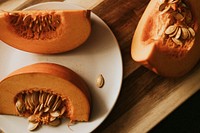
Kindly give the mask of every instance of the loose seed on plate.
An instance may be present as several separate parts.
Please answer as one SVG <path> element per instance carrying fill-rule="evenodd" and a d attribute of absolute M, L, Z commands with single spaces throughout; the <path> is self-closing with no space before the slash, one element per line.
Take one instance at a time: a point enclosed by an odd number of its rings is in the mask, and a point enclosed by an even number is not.
<path fill-rule="evenodd" d="M 97 87 L 102 88 L 104 84 L 105 81 L 103 75 L 101 73 L 97 78 L 96 82 L 97 86 Z"/>

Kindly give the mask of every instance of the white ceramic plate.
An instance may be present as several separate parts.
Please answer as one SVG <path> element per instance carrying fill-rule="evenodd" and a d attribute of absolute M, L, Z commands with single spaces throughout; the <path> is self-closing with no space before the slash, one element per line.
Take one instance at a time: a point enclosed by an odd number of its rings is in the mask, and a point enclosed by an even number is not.
<path fill-rule="evenodd" d="M 70 68 L 79 74 L 89 85 L 92 97 L 93 106 L 90 121 L 76 124 L 69 129 L 67 125 L 67 121 L 65 121 L 58 127 L 43 126 L 36 132 L 41 133 L 62 133 L 66 132 L 81 133 L 86 133 L 91 132 L 98 126 L 99 126 L 108 115 L 112 109 L 118 97 L 120 91 L 122 80 L 122 62 L 120 50 L 116 39 L 111 31 L 108 27 L 99 17 L 92 13 L 91 17 L 92 21 L 92 33 L 88 40 L 80 47 L 72 51 L 63 54 L 51 55 L 42 55 L 25 52 L 15 49 L 1 42 L 0 43 L 0 80 L 2 79 L 11 72 L 23 66 L 39 62 L 50 62 L 60 64 L 66 66 Z M 25 133 L 29 132 L 27 128 L 28 123 L 26 119 L 14 116 L 10 116 L 0 115 L 0 129 L 2 129 L 7 133 Z M 55 2 L 50 2 L 36 5 L 28 8 L 29 9 L 82 9 L 81 7 L 63 2 L 65 3 Z M 101 88 L 96 88 L 96 79 L 100 73 L 105 77 L 105 85 Z"/>

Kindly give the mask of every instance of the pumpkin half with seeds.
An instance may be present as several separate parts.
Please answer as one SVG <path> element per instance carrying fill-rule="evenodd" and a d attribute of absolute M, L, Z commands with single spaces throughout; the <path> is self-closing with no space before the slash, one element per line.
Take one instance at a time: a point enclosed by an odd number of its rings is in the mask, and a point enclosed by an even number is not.
<path fill-rule="evenodd" d="M 143 14 L 139 22 L 133 37 L 132 43 L 131 54 L 133 59 L 137 62 L 139 62 L 151 70 L 163 76 L 170 77 L 176 77 L 181 76 L 185 74 L 191 70 L 200 59 L 200 35 L 199 31 L 200 13 L 199 15 L 200 2 L 196 0 L 189 0 L 191 1 L 183 0 L 151 0 Z"/>
<path fill-rule="evenodd" d="M 0 38 L 2 41 L 15 48 L 29 52 L 44 54 L 51 54 L 65 52 L 76 48 L 81 45 L 86 41 L 89 36 L 91 31 L 90 14 L 90 10 L 37 10 L 33 11 L 24 11 L 2 12 L 0 14 L 0 26 L 1 24 Z"/>
<path fill-rule="evenodd" d="M 79 121 L 89 121 L 91 100 L 89 90 L 86 84 L 81 77 L 71 70 L 63 66 L 57 64 L 47 63 L 36 63 L 19 69 L 12 73 L 7 77 L 0 82 L 0 114 L 17 115 L 25 117 L 28 117 L 29 124 L 28 129 L 32 130 L 36 129 L 39 125 L 45 124 L 55 126 L 59 125 L 61 121 L 61 118 L 69 118 L 72 122 Z"/>

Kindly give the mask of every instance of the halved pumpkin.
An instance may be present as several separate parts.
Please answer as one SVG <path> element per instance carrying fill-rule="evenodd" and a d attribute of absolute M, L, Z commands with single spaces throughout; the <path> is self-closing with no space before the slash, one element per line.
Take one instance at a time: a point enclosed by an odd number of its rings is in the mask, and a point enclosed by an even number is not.
<path fill-rule="evenodd" d="M 54 124 L 59 121 L 60 123 L 60 118 L 70 118 L 71 121 L 89 121 L 91 99 L 88 87 L 81 77 L 71 70 L 63 66 L 57 64 L 47 63 L 36 63 L 38 64 L 29 65 L 17 70 L 4 79 L 0 83 L 0 114 L 17 115 L 28 117 L 29 122 L 33 122 L 30 124 Z"/>
<path fill-rule="evenodd" d="M 0 34 L 0 40 L 15 48 L 29 52 L 45 54 L 51 54 L 65 52 L 76 48 L 85 42 L 89 36 L 91 31 L 90 14 L 90 10 L 33 10 L 31 11 L 24 11 L 2 12 L 0 14 L 0 23 L 1 27 Z"/>
<path fill-rule="evenodd" d="M 131 54 L 133 59 L 137 62 L 141 63 L 148 68 L 158 74 L 168 77 L 176 77 L 181 76 L 185 74 L 191 70 L 200 59 L 200 36 L 199 29 L 200 15 L 198 10 L 200 7 L 200 2 L 193 0 L 188 1 L 184 0 L 151 0 L 141 18 L 136 29 L 132 42 Z"/>

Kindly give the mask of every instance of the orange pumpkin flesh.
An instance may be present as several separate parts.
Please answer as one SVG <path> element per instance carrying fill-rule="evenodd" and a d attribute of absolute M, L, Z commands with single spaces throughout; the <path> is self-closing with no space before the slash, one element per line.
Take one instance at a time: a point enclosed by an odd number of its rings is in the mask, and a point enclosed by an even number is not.
<path fill-rule="evenodd" d="M 91 31 L 90 14 L 90 10 L 36 10 L 34 11 L 24 11 L 2 12 L 0 14 L 0 23 L 1 25 L 0 38 L 2 41 L 15 48 L 29 52 L 44 54 L 51 54 L 65 52 L 76 48 L 85 42 L 89 36 Z"/>
<path fill-rule="evenodd" d="M 198 24 L 199 26 L 199 18 L 198 7 L 200 7 L 200 3 L 193 0 L 189 1 L 189 3 L 184 2 L 181 6 L 188 6 L 186 10 L 192 14 L 192 18 L 191 22 L 187 24 L 185 19 L 180 22 L 172 15 L 174 12 L 173 6 L 175 9 L 181 4 L 180 0 L 178 3 L 171 4 L 172 6 L 170 10 L 166 12 L 164 11 L 159 11 L 160 6 L 164 3 L 164 0 L 151 0 L 146 9 L 143 15 L 140 20 L 133 37 L 132 44 L 131 53 L 132 57 L 136 62 L 140 62 L 145 66 L 156 73 L 168 77 L 176 77 L 181 76 L 185 74 L 191 70 L 200 59 L 200 45 L 199 40 L 200 36 L 199 29 Z M 179 46 L 171 39 L 176 37 L 175 36 L 171 37 L 165 33 L 167 28 L 172 25 L 178 25 L 178 27 L 184 28 L 188 28 L 190 27 L 194 29 L 195 35 L 193 38 L 190 32 L 190 38 L 182 39 L 183 35 L 183 31 L 179 39 L 181 42 Z M 167 4 L 168 0 L 165 1 Z"/>
<path fill-rule="evenodd" d="M 40 91 L 49 92 L 58 95 L 68 103 L 66 103 L 67 111 L 64 117 L 69 118 L 73 121 L 88 121 L 90 114 L 90 106 L 91 100 L 88 88 L 85 82 L 75 73 L 71 70 L 65 67 L 56 64 L 46 63 L 39 63 L 28 66 L 24 67 L 12 73 L 7 77 L 0 82 L 0 114 L 16 115 L 20 115 L 16 108 L 15 104 L 17 96 L 21 93 L 25 94 L 27 92 L 31 92 L 35 91 L 42 92 Z M 26 114 L 25 117 L 31 116 Z"/>

